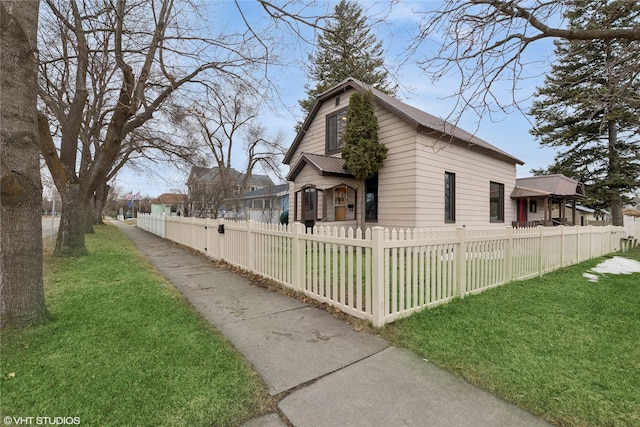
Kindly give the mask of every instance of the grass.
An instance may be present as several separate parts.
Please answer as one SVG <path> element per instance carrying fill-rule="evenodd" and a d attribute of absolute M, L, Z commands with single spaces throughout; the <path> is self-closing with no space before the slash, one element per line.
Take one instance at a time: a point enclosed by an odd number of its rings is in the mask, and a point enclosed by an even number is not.
<path fill-rule="evenodd" d="M 405 346 L 438 365 L 491 392 L 557 425 L 586 426 L 640 426 L 640 274 L 626 275 L 606 275 L 597 283 L 588 282 L 581 274 L 605 258 L 601 258 L 550 273 L 541 277 L 504 286 L 417 314 L 389 325 L 383 329 L 383 334 L 396 345 Z M 640 249 L 636 249 L 623 256 L 640 261 Z"/>
<path fill-rule="evenodd" d="M 0 417 L 79 417 L 82 425 L 120 426 L 125 425 L 150 426 L 164 425 L 205 426 L 233 426 L 266 411 L 271 404 L 267 389 L 259 377 L 224 337 L 203 320 L 178 292 L 156 272 L 131 243 L 114 226 L 101 226 L 85 240 L 90 254 L 81 258 L 61 259 L 52 257 L 51 248 L 45 248 L 45 288 L 48 308 L 54 320 L 46 325 L 22 331 L 3 331 L 2 336 L 2 352 L 0 362 Z"/>

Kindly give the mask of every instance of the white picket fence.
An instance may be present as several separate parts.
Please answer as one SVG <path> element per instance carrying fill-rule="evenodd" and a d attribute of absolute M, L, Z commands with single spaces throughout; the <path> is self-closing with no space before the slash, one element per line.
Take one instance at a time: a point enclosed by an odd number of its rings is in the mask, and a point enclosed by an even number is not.
<path fill-rule="evenodd" d="M 193 218 L 140 215 L 137 224 L 139 228 L 199 251 L 216 260 L 221 260 L 280 283 L 319 301 L 327 303 L 353 316 L 367 320 L 377 327 L 420 310 L 501 285 L 507 282 L 541 275 L 555 269 L 620 250 L 621 239 L 627 235 L 622 227 L 544 227 L 516 229 L 510 228 L 457 228 L 422 230 L 390 230 L 374 227 L 365 231 L 332 227 L 314 227 L 313 233 L 306 233 L 303 224 L 282 225 Z"/>

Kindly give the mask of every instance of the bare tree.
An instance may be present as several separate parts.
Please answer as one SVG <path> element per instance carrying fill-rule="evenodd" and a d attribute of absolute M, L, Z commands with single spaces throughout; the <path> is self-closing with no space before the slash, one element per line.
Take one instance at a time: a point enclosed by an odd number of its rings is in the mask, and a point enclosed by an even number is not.
<path fill-rule="evenodd" d="M 205 182 L 194 180 L 188 183 L 189 191 L 189 215 L 201 218 L 218 218 L 221 214 L 225 201 L 227 192 L 224 185 L 219 185 L 215 182 Z"/>
<path fill-rule="evenodd" d="M 41 68 L 40 96 L 52 122 L 59 130 L 59 149 L 52 138 L 42 144 L 41 149 L 63 201 L 63 212 L 55 252 L 59 257 L 85 252 L 84 233 L 92 215 L 85 207 L 94 205 L 97 190 L 107 183 L 121 160 L 126 159 L 128 151 L 123 149 L 129 135 L 140 128 L 165 106 L 177 90 L 188 89 L 197 79 L 208 80 L 227 76 L 242 80 L 252 80 L 254 68 L 266 63 L 269 53 L 253 33 L 223 34 L 207 34 L 204 28 L 195 28 L 194 19 L 198 12 L 191 2 L 175 2 L 171 0 L 95 1 L 87 2 L 47 0 L 48 11 L 43 16 L 45 23 L 40 34 L 44 47 Z M 252 86 L 258 88 L 261 82 L 254 80 Z"/>
<path fill-rule="evenodd" d="M 627 39 L 637 51 L 640 47 L 640 26 L 620 27 L 610 21 L 582 29 L 569 28 L 565 16 L 572 6 L 573 0 L 526 2 L 514 0 L 482 0 L 458 1 L 448 0 L 441 7 L 425 10 L 429 5 L 425 3 L 425 9 L 414 11 L 422 16 L 414 43 L 405 51 L 406 58 L 412 58 L 417 54 L 421 55 L 420 65 L 426 74 L 435 80 L 455 74 L 461 82 L 454 95 L 458 101 L 456 113 L 472 108 L 479 116 L 493 113 L 495 107 L 501 111 L 510 107 L 518 107 L 520 100 L 517 94 L 518 87 L 525 78 L 539 76 L 542 65 L 547 65 L 549 58 L 532 57 L 528 54 L 533 44 L 544 39 L 597 40 Z M 640 72 L 640 54 L 624 67 L 628 75 L 620 77 L 628 79 L 629 75 L 637 77 Z M 600 8 L 617 8 L 624 10 L 627 0 L 602 1 Z M 533 95 L 529 93 L 522 96 L 527 97 Z M 436 46 L 432 51 L 429 46 Z M 596 11 L 594 15 L 602 16 Z"/>
<path fill-rule="evenodd" d="M 1 110 L 0 144 L 0 327 L 20 327 L 45 321 L 48 317 L 45 301 L 42 270 L 42 241 L 41 230 L 42 186 L 39 169 L 37 111 L 37 68 L 38 62 L 36 42 L 39 1 L 11 1 L 1 0 L 0 5 L 0 74 L 1 78 L 0 97 Z"/>
<path fill-rule="evenodd" d="M 118 156 L 102 184 L 98 186 L 94 194 L 93 219 L 93 224 L 103 224 L 102 216 L 110 190 L 109 184 L 125 166 L 140 173 L 156 174 L 154 167 L 160 164 L 169 164 L 173 167 L 186 166 L 193 163 L 194 156 L 198 155 L 195 141 L 180 134 L 177 127 L 172 126 L 171 119 L 167 119 L 167 112 L 163 111 L 159 114 L 160 120 L 153 118 L 139 128 L 135 129 L 127 135 L 123 142 Z"/>
<path fill-rule="evenodd" d="M 195 184 L 190 185 L 193 200 L 208 200 L 214 210 L 206 215 L 217 217 L 221 206 L 227 205 L 228 210 L 239 211 L 241 202 L 240 197 L 247 189 L 258 166 L 265 171 L 280 177 L 279 165 L 285 150 L 281 133 L 268 137 L 266 128 L 258 120 L 258 116 L 260 101 L 251 90 L 244 85 L 233 85 L 231 90 L 215 85 L 208 90 L 206 99 L 193 105 L 189 110 L 184 125 L 191 133 L 194 140 L 200 141 L 203 150 L 202 157 L 208 158 L 212 157 L 216 175 L 212 177 L 216 185 L 207 187 L 203 182 L 198 188 Z M 244 162 L 240 172 L 233 168 L 234 161 L 240 155 Z"/>
<path fill-rule="evenodd" d="M 259 214 L 255 220 L 259 222 L 273 223 L 277 223 L 282 212 L 282 209 L 279 203 L 279 198 L 280 194 L 278 194 L 276 185 L 268 185 L 261 194 L 261 198 L 255 198 L 246 202 L 252 205 L 245 207 L 249 213 L 249 219 L 252 219 L 250 213 L 252 210 L 258 212 Z"/>

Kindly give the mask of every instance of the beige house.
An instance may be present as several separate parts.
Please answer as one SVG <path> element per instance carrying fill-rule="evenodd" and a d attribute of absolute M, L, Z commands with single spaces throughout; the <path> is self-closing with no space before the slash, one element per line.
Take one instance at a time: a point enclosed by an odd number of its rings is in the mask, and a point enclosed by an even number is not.
<path fill-rule="evenodd" d="M 289 221 L 322 225 L 356 226 L 356 216 L 364 209 L 366 226 L 382 226 L 392 228 L 411 228 L 415 227 L 509 225 L 516 219 L 516 204 L 509 199 L 516 183 L 516 164 L 524 164 L 520 160 L 477 137 L 445 121 L 402 102 L 351 78 L 319 96 L 283 160 L 290 168 L 287 178 L 289 182 Z M 388 149 L 387 158 L 377 176 L 367 181 L 364 188 L 358 188 L 354 177 L 344 170 L 341 152 L 347 107 L 352 93 L 371 89 L 374 96 L 379 127 L 379 139 Z M 357 206 L 357 191 L 365 191 L 365 206 Z"/>

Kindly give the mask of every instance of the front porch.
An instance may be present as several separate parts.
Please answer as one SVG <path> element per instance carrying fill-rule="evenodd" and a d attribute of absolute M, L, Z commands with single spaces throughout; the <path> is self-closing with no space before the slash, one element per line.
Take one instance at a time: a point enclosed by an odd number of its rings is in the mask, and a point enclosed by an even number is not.
<path fill-rule="evenodd" d="M 561 225 L 574 226 L 579 224 L 576 208 L 578 201 L 585 199 L 584 185 L 563 175 L 550 175 L 544 176 L 516 179 L 516 185 L 510 197 L 517 202 L 517 220 L 512 221 L 512 227 L 556 226 Z"/>

